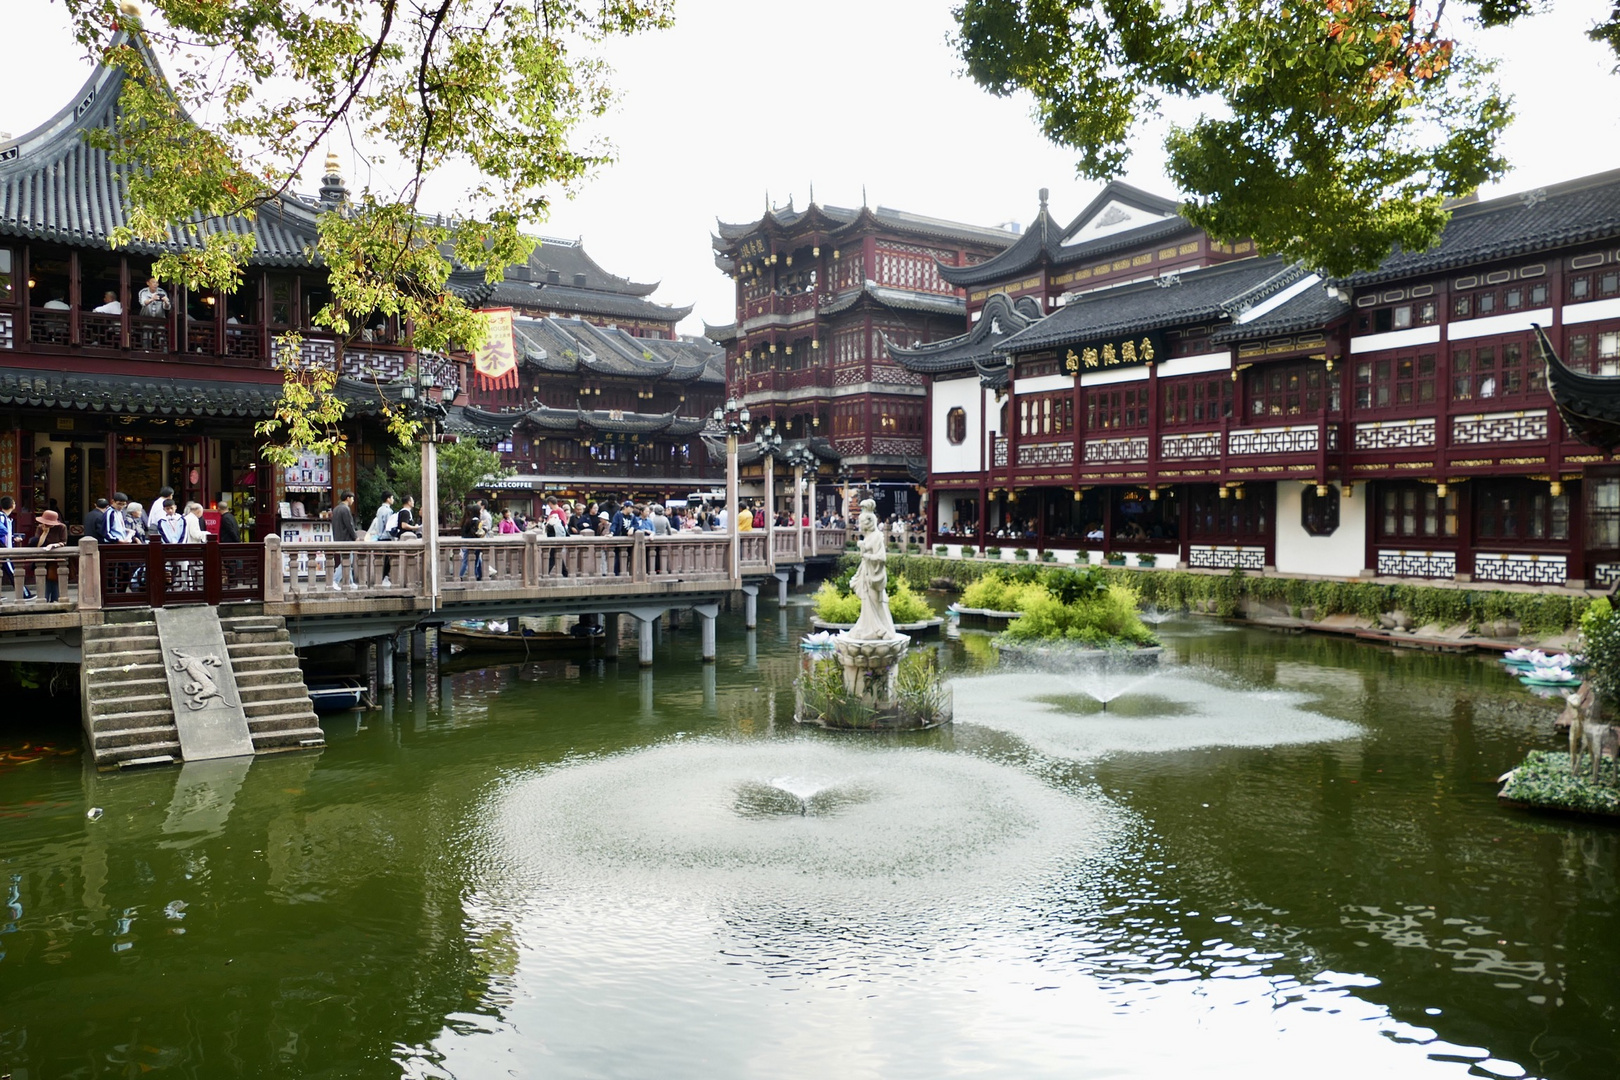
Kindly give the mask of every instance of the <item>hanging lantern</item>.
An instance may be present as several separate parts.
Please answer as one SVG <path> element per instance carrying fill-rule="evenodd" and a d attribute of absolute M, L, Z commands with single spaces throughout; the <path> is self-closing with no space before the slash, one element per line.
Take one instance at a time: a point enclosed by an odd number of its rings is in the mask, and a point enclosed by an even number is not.
<path fill-rule="evenodd" d="M 1448 485 L 1444 482 L 1439 482 L 1436 486 L 1436 494 L 1438 498 L 1443 499 L 1447 497 L 1448 493 Z"/>
<path fill-rule="evenodd" d="M 1317 484 L 1315 487 L 1316 496 L 1319 498 L 1326 498 L 1329 491 L 1328 485 L 1324 484 Z"/>
<path fill-rule="evenodd" d="M 1560 497 L 1563 493 L 1563 486 L 1562 481 L 1554 480 L 1549 483 L 1549 492 L 1552 497 Z"/>

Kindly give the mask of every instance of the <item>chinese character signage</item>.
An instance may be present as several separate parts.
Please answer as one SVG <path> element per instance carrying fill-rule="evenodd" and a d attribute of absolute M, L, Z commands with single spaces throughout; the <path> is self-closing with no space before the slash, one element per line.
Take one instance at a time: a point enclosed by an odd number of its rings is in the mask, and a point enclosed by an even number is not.
<path fill-rule="evenodd" d="M 483 312 L 488 318 L 488 333 L 484 343 L 474 352 L 474 367 L 482 385 L 489 387 L 503 387 L 515 389 L 519 386 L 514 338 L 513 309 L 487 309 Z"/>
<path fill-rule="evenodd" d="M 332 486 L 330 456 L 303 453 L 295 463 L 283 471 L 283 488 L 287 491 L 309 492 L 324 491 Z"/>
<path fill-rule="evenodd" d="M 1111 339 L 1068 350 L 1063 359 L 1063 369 L 1066 374 L 1077 376 L 1089 371 L 1100 371 L 1114 368 L 1152 364 L 1164 356 L 1163 340 L 1158 334 L 1150 333 Z"/>

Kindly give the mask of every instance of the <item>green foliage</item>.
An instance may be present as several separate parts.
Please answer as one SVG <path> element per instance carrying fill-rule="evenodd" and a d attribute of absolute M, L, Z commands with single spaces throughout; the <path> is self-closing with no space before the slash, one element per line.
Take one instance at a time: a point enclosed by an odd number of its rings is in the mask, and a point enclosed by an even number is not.
<path fill-rule="evenodd" d="M 1580 638 L 1579 651 L 1587 665 L 1586 676 L 1595 692 L 1605 701 L 1611 703 L 1620 702 L 1620 617 L 1606 598 L 1599 598 L 1590 604 L 1580 621 Z"/>
<path fill-rule="evenodd" d="M 1614 815 L 1620 815 L 1620 767 L 1613 759 L 1603 758 L 1597 785 L 1590 780 L 1590 758 L 1583 756 L 1581 769 L 1573 772 L 1568 752 L 1532 751 L 1523 763 L 1514 770 L 1501 792 L 1503 798 L 1538 807 Z"/>
<path fill-rule="evenodd" d="M 984 587 L 1005 589 L 1008 582 L 1037 580 L 1038 575 L 1050 574 L 1049 587 L 1059 588 L 1064 575 L 1077 575 L 1076 581 L 1126 584 L 1138 594 L 1142 603 L 1166 610 L 1194 609 L 1231 617 L 1240 615 L 1249 599 L 1281 604 L 1317 619 L 1342 614 L 1373 620 L 1395 610 L 1405 611 L 1417 625 L 1468 625 L 1474 628 L 1501 620 L 1516 620 L 1527 635 L 1552 635 L 1578 626 L 1582 615 L 1596 602 L 1583 597 L 1549 593 L 1466 589 L 1416 585 L 1192 572 L 1156 569 L 1151 572 L 1102 566 L 1050 567 L 1022 566 L 924 557 L 890 561 L 890 577 L 904 576 L 920 589 L 936 578 L 950 578 L 965 590 L 960 601 L 965 607 L 1007 610 L 1003 603 L 974 602 L 969 596 L 982 598 L 987 594 L 970 592 L 974 583 L 998 576 L 1003 584 Z"/>
<path fill-rule="evenodd" d="M 1125 172 L 1129 145 L 1145 124 L 1157 121 L 1162 100 L 1180 99 L 1208 109 L 1189 124 L 1170 126 L 1162 164 L 1175 187 L 1188 195 L 1182 214 L 1221 241 L 1254 240 L 1262 252 L 1282 254 L 1333 276 L 1374 268 L 1396 245 L 1413 252 L 1432 247 L 1449 217 L 1442 200 L 1470 193 L 1506 169 L 1495 144 L 1511 119 L 1509 100 L 1493 83 L 1491 65 L 1443 34 L 1443 4 L 1381 5 L 1369 0 L 1329 0 L 1319 5 L 1250 0 L 1162 4 L 1154 0 L 959 0 L 956 45 L 970 76 L 995 95 L 1032 94 L 1041 130 L 1056 143 L 1077 149 L 1081 174 L 1106 180 Z M 1533 9 L 1521 0 L 1465 0 L 1487 22 L 1506 23 Z"/>
<path fill-rule="evenodd" d="M 934 547 L 934 552 L 937 556 L 944 557 L 948 555 L 948 546 L 941 544 Z"/>
<path fill-rule="evenodd" d="M 1013 642 L 1035 642 L 1061 639 L 1094 647 L 1128 644 L 1142 646 L 1157 644 L 1157 640 L 1138 615 L 1138 599 L 1135 593 L 1123 584 L 1113 584 L 1068 604 L 1042 586 L 1027 587 L 1021 598 L 1023 615 L 1009 624 L 1003 636 Z"/>
<path fill-rule="evenodd" d="M 805 713 L 812 717 L 818 717 L 830 726 L 841 728 L 871 728 L 877 726 L 877 714 L 873 708 L 862 701 L 858 695 L 849 694 L 844 685 L 841 666 L 836 659 L 828 658 L 814 661 L 809 672 L 801 676 L 798 682 L 799 697 Z"/>
<path fill-rule="evenodd" d="M 860 599 L 849 590 L 849 573 L 823 582 L 814 595 L 816 616 L 825 622 L 851 624 L 858 620 L 860 612 Z M 897 624 L 918 622 L 934 617 L 934 612 L 924 597 L 918 595 L 906 578 L 891 574 L 887 579 L 886 588 L 892 620 Z"/>
<path fill-rule="evenodd" d="M 909 725 L 931 727 L 950 719 L 952 698 L 948 687 L 940 676 L 933 651 L 914 651 L 907 654 L 897 666 L 894 685 L 897 702 L 902 719 Z"/>
<path fill-rule="evenodd" d="M 1029 553 L 1027 549 L 1021 547 L 1014 549 L 1013 554 L 1014 559 L 1020 561 L 1028 561 Z"/>
<path fill-rule="evenodd" d="M 999 559 L 1002 553 L 1002 549 L 998 546 L 989 546 L 985 548 L 986 556 L 993 559 Z"/>
<path fill-rule="evenodd" d="M 673 0 L 606 0 L 586 5 L 469 0 L 414 4 L 380 0 L 146 0 L 144 19 L 126 15 L 113 0 L 65 0 L 75 37 L 94 56 L 126 71 L 116 130 L 94 136 L 98 146 L 129 165 L 125 224 L 115 232 L 114 245 L 158 250 L 155 273 L 190 289 L 234 289 L 255 252 L 252 232 L 220 227 L 221 218 L 252 218 L 312 181 L 317 154 L 340 137 L 363 139 L 368 155 L 403 180 L 393 192 L 361 191 L 344 212 L 320 215 L 317 257 L 330 274 L 331 301 L 312 321 L 342 335 L 355 317 L 384 313 L 411 325 L 416 347 L 434 349 L 482 342 L 485 319 L 442 289 L 453 259 L 498 281 L 505 266 L 525 260 L 534 244 L 519 228 L 545 220 L 554 194 L 569 191 L 611 157 L 602 144 L 573 145 L 580 122 L 606 114 L 613 98 L 611 75 L 600 54 L 608 39 L 671 25 Z M 260 432 L 276 441 L 267 458 L 281 465 L 302 450 L 339 452 L 342 409 L 328 380 L 289 364 L 283 402 Z M 430 179 L 448 219 L 419 212 L 418 201 Z M 396 411 L 388 425 L 404 441 L 414 435 L 415 422 Z M 150 78 L 147 50 L 161 62 L 168 79 Z M 117 48 L 109 47 L 118 29 L 132 32 Z"/>
<path fill-rule="evenodd" d="M 502 464 L 499 453 L 482 449 L 475 441 L 464 440 L 451 444 L 439 445 L 436 453 L 440 531 L 455 531 L 465 515 L 465 505 L 471 493 L 492 480 L 511 475 L 514 470 Z M 421 450 L 415 446 L 392 449 L 384 474 L 384 486 L 391 488 L 400 498 L 408 494 L 420 497 L 422 489 Z"/>

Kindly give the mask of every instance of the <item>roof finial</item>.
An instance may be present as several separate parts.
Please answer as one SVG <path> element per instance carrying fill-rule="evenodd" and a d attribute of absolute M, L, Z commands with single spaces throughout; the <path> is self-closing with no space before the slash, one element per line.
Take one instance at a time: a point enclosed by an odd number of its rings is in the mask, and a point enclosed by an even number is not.
<path fill-rule="evenodd" d="M 346 203 L 350 194 L 344 183 L 341 171 L 341 163 L 336 153 L 329 149 L 325 162 L 325 171 L 318 194 L 321 210 L 332 210 Z"/>
<path fill-rule="evenodd" d="M 1039 199 L 1041 211 L 1046 211 L 1048 203 L 1049 193 L 1049 189 L 1044 187 L 1039 189 Z"/>
<path fill-rule="evenodd" d="M 863 209 L 868 206 L 867 191 L 866 186 L 863 182 L 862 189 L 862 205 Z"/>
<path fill-rule="evenodd" d="M 815 205 L 813 181 L 809 183 L 809 205 L 813 207 Z"/>

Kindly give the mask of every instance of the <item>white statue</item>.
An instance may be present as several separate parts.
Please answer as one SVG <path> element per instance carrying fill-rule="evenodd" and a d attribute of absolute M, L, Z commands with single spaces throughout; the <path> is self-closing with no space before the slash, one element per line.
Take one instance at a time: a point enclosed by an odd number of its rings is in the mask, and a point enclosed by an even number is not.
<path fill-rule="evenodd" d="M 861 535 L 857 543 L 860 564 L 850 583 L 852 593 L 861 599 L 860 619 L 843 636 L 851 640 L 872 641 L 889 641 L 897 637 L 889 607 L 886 586 L 887 540 L 875 514 L 875 502 L 869 499 L 862 502 L 858 526 Z"/>

